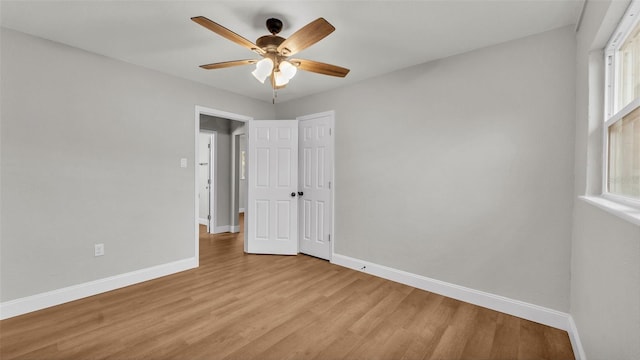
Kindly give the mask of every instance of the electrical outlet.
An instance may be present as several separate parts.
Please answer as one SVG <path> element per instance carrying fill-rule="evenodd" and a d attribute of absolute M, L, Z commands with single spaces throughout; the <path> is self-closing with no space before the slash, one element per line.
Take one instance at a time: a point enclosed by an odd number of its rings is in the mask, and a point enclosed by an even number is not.
<path fill-rule="evenodd" d="M 94 256 L 96 257 L 105 255 L 104 254 L 104 244 L 95 244 L 94 247 Z"/>

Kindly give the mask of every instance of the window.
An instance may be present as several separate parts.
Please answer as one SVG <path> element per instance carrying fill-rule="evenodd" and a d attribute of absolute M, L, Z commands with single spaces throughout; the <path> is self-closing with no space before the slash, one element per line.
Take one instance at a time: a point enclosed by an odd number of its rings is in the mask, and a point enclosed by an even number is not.
<path fill-rule="evenodd" d="M 640 204 L 640 20 L 640 0 L 634 0 L 613 35 L 606 48 L 607 77 L 606 81 L 605 152 L 605 178 L 604 194 L 619 197 Z"/>

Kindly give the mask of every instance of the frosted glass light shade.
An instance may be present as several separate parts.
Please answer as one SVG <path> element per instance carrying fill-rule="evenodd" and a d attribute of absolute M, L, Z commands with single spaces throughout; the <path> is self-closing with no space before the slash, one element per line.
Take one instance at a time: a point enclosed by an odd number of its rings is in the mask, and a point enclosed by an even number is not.
<path fill-rule="evenodd" d="M 281 71 L 276 71 L 274 72 L 275 80 L 275 85 L 278 86 L 283 86 L 287 84 L 288 84 L 289 80 Z"/>
<path fill-rule="evenodd" d="M 279 69 L 282 74 L 283 75 L 289 80 L 293 78 L 297 72 L 297 68 L 289 62 L 287 61 L 282 61 L 279 65 Z"/>
<path fill-rule="evenodd" d="M 269 58 L 265 58 L 256 63 L 256 69 L 251 73 L 256 79 L 262 83 L 264 83 L 265 79 L 270 75 L 274 65 L 272 60 Z"/>

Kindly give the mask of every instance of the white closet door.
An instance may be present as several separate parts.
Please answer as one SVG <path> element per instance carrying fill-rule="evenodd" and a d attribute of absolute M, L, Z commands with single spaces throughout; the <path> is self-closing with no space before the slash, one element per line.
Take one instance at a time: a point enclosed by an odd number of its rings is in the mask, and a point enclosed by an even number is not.
<path fill-rule="evenodd" d="M 249 122 L 249 170 L 248 205 L 249 209 L 248 226 L 247 253 L 294 255 L 298 253 L 298 200 L 297 196 L 298 186 L 298 120 L 263 120 Z"/>
<path fill-rule="evenodd" d="M 299 203 L 299 234 L 300 252 L 331 261 L 332 249 L 331 245 L 332 213 L 332 179 L 333 143 L 332 138 L 333 116 L 329 114 L 299 118 L 299 149 L 300 153 L 299 162 L 299 186 L 301 193 Z"/>

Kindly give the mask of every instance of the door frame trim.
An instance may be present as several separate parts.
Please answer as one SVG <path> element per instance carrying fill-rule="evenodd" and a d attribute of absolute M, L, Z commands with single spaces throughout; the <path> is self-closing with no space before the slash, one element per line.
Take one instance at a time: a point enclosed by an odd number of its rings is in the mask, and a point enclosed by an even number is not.
<path fill-rule="evenodd" d="M 247 141 L 246 132 L 247 134 L 247 123 L 245 123 L 245 127 L 242 132 L 236 130 L 231 132 L 231 146 L 232 150 L 231 152 L 232 156 L 231 165 L 231 185 L 232 193 L 230 210 L 231 212 L 230 217 L 232 220 L 230 226 L 230 232 L 235 233 L 239 232 L 239 224 L 235 225 L 233 224 L 233 220 L 240 212 L 235 210 L 240 208 L 239 200 L 240 186 L 240 175 L 238 165 L 239 157 L 240 153 L 238 140 L 236 138 L 242 135 L 245 135 L 245 144 Z M 236 204 L 236 192 L 238 195 L 238 204 Z M 247 176 L 245 172 L 245 180 Z"/>
<path fill-rule="evenodd" d="M 330 141 L 332 149 L 331 154 L 331 224 L 330 229 L 331 241 L 331 259 L 328 260 L 331 262 L 335 254 L 335 242 L 337 237 L 335 233 L 335 191 L 336 187 L 335 180 L 335 158 L 336 160 L 335 152 L 335 135 L 336 131 L 335 126 L 335 111 L 332 110 L 296 117 L 298 121 L 310 120 L 315 118 L 329 116 L 331 119 L 331 125 L 332 133 L 330 137 Z M 300 243 L 300 236 L 297 241 Z M 298 226 L 300 220 L 298 218 Z M 298 141 L 300 142 L 300 137 Z"/>
<path fill-rule="evenodd" d="M 226 119 L 239 121 L 247 123 L 253 120 L 253 117 L 248 116 L 224 111 L 207 107 L 196 105 L 194 113 L 194 133 L 193 137 L 194 143 L 194 163 L 193 169 L 194 179 L 194 192 L 193 196 L 194 202 L 194 207 L 193 220 L 195 233 L 194 234 L 194 252 L 195 266 L 199 268 L 199 202 L 198 198 L 199 184 L 198 180 L 199 176 L 199 167 L 194 165 L 198 163 L 199 155 L 199 149 L 200 115 L 206 115 L 218 117 Z M 248 215 L 249 214 L 245 213 L 245 225 Z"/>

